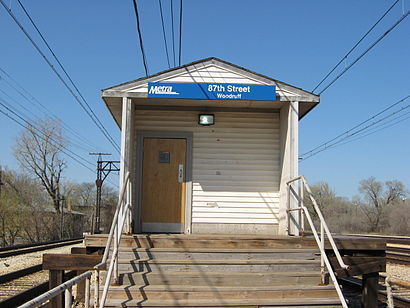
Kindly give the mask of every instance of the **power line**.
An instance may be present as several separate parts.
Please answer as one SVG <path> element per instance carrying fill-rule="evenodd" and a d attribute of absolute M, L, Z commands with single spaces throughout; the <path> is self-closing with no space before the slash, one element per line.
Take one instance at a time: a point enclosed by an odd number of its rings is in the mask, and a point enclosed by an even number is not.
<path fill-rule="evenodd" d="M 119 146 L 118 146 L 113 138 L 109 135 L 108 131 L 104 128 L 102 124 L 99 124 L 98 119 L 94 114 L 95 118 L 93 117 L 93 113 L 90 112 L 79 99 L 78 97 L 59 73 L 47 57 L 41 50 L 16 17 L 7 7 L 3 0 L 0 0 L 0 2 L 3 6 L 6 11 L 12 18 L 32 44 L 35 48 L 40 54 L 59 79 L 87 114 L 100 130 L 107 139 L 118 152 L 120 152 Z M 89 106 L 87 107 L 92 109 Z"/>
<path fill-rule="evenodd" d="M 182 25 L 183 7 L 183 0 L 180 0 L 180 20 L 179 29 L 180 27 L 179 36 L 179 66 L 181 66 L 181 61 L 182 49 Z"/>
<path fill-rule="evenodd" d="M 6 109 L 17 117 L 24 122 L 28 126 L 26 126 L 8 114 L 0 109 L 1 114 L 2 113 L 15 122 L 21 126 L 25 128 L 29 127 L 33 127 L 35 130 L 40 132 L 40 134 L 37 133 L 33 131 L 31 131 L 33 134 L 45 141 L 46 141 L 44 136 L 43 138 L 44 133 L 34 125 L 28 121 L 11 109 L 7 107 L 4 103 L 0 102 L 0 106 L 1 105 Z M 60 147 L 62 152 L 82 165 L 91 171 L 94 172 L 94 170 L 90 168 L 83 163 L 78 160 L 80 159 L 84 161 L 91 165 L 93 165 L 92 163 L 83 158 L 77 154 L 68 149 L 63 145 L 57 141 L 53 138 L 49 138 L 54 142 Z M 72 156 L 75 156 L 79 158 L 79 159 L 78 159 Z"/>
<path fill-rule="evenodd" d="M 301 161 L 305 160 L 317 154 L 326 150 L 334 147 L 344 141 L 348 139 L 361 133 L 362 134 L 366 132 L 371 128 L 377 124 L 382 123 L 379 127 L 396 120 L 408 114 L 408 113 L 400 115 L 400 116 L 387 122 L 381 123 L 391 117 L 409 108 L 410 108 L 410 105 L 406 105 L 382 118 L 356 131 L 352 131 L 370 120 L 367 120 L 358 125 L 351 129 L 350 129 L 327 142 L 322 144 L 321 146 L 316 147 L 316 148 L 301 155 Z M 410 94 L 406 97 L 398 102 L 401 102 L 410 97 Z M 344 136 L 341 140 L 336 140 L 343 136 Z M 385 110 L 390 109 L 389 107 Z M 378 113 L 381 114 L 382 112 Z M 374 117 L 370 118 L 373 119 Z M 403 120 L 399 121 L 400 122 Z"/>
<path fill-rule="evenodd" d="M 2 106 L 10 112 L 16 116 L 25 123 L 26 123 L 27 126 L 32 127 L 39 132 L 44 135 L 44 132 L 43 132 L 33 124 L 31 123 L 23 117 L 3 103 L 1 101 L 6 102 L 2 99 L 1 98 L 0 105 Z M 73 155 L 86 162 L 91 165 L 93 165 L 92 163 L 83 158 L 79 155 L 70 150 L 60 142 L 55 140 L 54 138 L 50 137 L 51 140 L 56 143 L 59 147 L 64 148 Z M 43 136 L 42 138 L 44 140 L 45 140 Z M 25 127 L 24 124 L 23 127 Z"/>
<path fill-rule="evenodd" d="M 93 170 L 74 157 L 67 153 L 63 150 L 62 151 L 63 153 L 78 163 L 92 172 L 94 172 L 94 170 Z M 0 109 L 0 113 L 1 113 L 10 119 L 15 122 L 19 125 L 25 128 L 25 126 L 14 118 L 10 116 L 7 112 L 4 112 L 4 111 Z M 34 132 L 33 132 L 37 137 L 41 137 Z"/>
<path fill-rule="evenodd" d="M 299 160 L 303 161 L 326 150 L 332 149 L 336 147 L 340 146 L 359 140 L 383 130 L 389 128 L 402 122 L 406 120 L 410 119 L 410 116 L 409 116 L 397 121 L 393 121 L 393 123 L 389 125 L 384 125 L 387 123 L 383 123 L 380 128 L 374 130 L 362 132 L 358 137 L 350 140 L 344 141 L 346 142 L 341 143 L 344 139 L 339 142 L 329 146 L 306 157 Z M 398 117 L 397 118 L 403 117 L 404 115 L 403 115 Z M 410 113 L 408 111 L 405 115 L 406 115 Z"/>
<path fill-rule="evenodd" d="M 1 99 L 4 103 L 0 101 L 0 105 L 15 116 L 25 123 L 26 125 L 14 118 L 6 112 L 0 109 L 0 113 L 1 113 L 19 125 L 24 128 L 31 127 L 40 133 L 34 132 L 36 131 L 31 130 L 31 133 L 46 142 L 45 136 L 43 138 L 44 132 L 28 121 L 23 117 L 5 105 L 5 101 Z M 94 170 L 89 167 L 82 162 L 83 161 L 89 165 L 94 166 L 94 164 L 69 149 L 61 143 L 50 137 L 50 140 L 57 144 L 60 148 L 61 152 L 75 161 L 90 171 L 94 173 Z M 114 186 L 118 187 L 118 185 L 109 180 L 106 181 L 110 182 Z"/>
<path fill-rule="evenodd" d="M 61 62 L 57 57 L 46 40 L 33 20 L 21 2 L 18 0 L 18 2 L 28 18 L 47 47 L 55 59 L 74 88 L 81 98 L 84 103 L 88 108 L 89 112 L 94 116 L 94 118 L 98 123 L 97 127 L 103 132 L 105 136 L 109 138 L 109 142 L 110 140 L 114 143 L 113 145 L 116 149 L 115 145 L 117 146 L 117 150 L 119 150 L 119 148 L 115 141 L 101 122 L 92 109 L 68 73 L 64 67 Z M 85 110 L 89 116 L 93 119 L 87 111 Z M 80 103 L 80 104 L 83 108 L 84 110 L 84 106 Z"/>
<path fill-rule="evenodd" d="M 45 110 L 49 111 L 48 110 L 47 107 L 46 107 L 40 102 L 36 99 L 35 99 L 33 95 L 32 95 L 8 73 L 2 68 L 0 68 L 0 72 L 14 83 L 23 91 L 28 95 L 31 96 L 31 100 L 37 104 Z M 18 89 L 9 81 L 5 78 L 1 78 L 0 76 L 0 80 L 1 79 L 4 81 L 12 88 L 17 92 L 24 98 L 29 102 L 30 102 L 30 99 L 23 93 Z"/>
<path fill-rule="evenodd" d="M 360 39 L 347 53 L 345 56 L 340 59 L 340 60 L 330 71 L 316 86 L 311 92 L 313 92 L 330 76 L 335 70 L 354 50 L 380 22 L 390 11 L 400 0 L 396 0 L 392 5 L 378 20 Z"/>
<path fill-rule="evenodd" d="M 36 102 L 46 110 L 45 114 L 48 116 L 47 113 L 51 113 L 51 118 L 55 119 L 56 121 L 60 121 L 63 127 L 68 131 L 79 141 L 83 143 L 86 147 L 87 145 L 88 149 L 87 151 L 93 147 L 89 147 L 93 144 L 78 133 L 63 121 L 59 118 L 53 114 L 45 107 L 39 102 L 38 101 Z M 33 97 L 32 96 L 33 102 L 26 96 L 20 91 L 7 81 L 8 80 L 3 79 L 6 83 L 25 99 L 27 101 L 31 104 L 37 100 Z M 33 112 L 32 110 L 28 110 L 24 105 L 18 102 L 18 101 L 2 90 L 0 90 L 5 95 L 15 102 L 25 110 L 30 113 L 34 113 Z"/>
<path fill-rule="evenodd" d="M 31 17 L 28 12 L 23 5 L 20 0 L 17 0 L 19 4 L 30 21 L 31 23 L 34 27 L 44 43 L 64 73 L 84 103 L 88 108 L 90 112 L 94 117 L 97 122 L 98 122 L 100 126 L 113 142 L 116 144 L 115 140 L 112 137 L 104 126 L 94 112 L 72 79 L 52 49 Z"/>
<path fill-rule="evenodd" d="M 301 155 L 302 157 L 309 154 L 322 147 L 334 141 L 347 134 L 366 123 L 374 119 L 385 112 L 403 102 L 409 98 L 410 98 L 410 95 L 407 95 L 407 96 L 392 104 L 381 111 L 375 114 L 369 118 L 363 121 L 346 131 L 327 141 L 306 152 Z"/>
<path fill-rule="evenodd" d="M 22 104 L 13 98 L 7 93 L 4 91 L 0 89 L 0 93 L 1 93 L 6 96 L 21 108 L 25 110 L 25 112 L 32 113 L 32 111 L 31 111 L 26 107 Z M 29 118 L 26 114 L 25 116 L 28 118 Z M 20 113 L 23 113 L 21 110 Z M 15 106 L 14 108 L 16 108 Z"/>
<path fill-rule="evenodd" d="M 164 41 L 166 56 L 169 69 L 170 68 L 171 68 L 169 56 L 168 50 L 168 46 L 167 42 L 165 29 L 164 22 L 163 13 L 162 4 L 161 0 L 157 0 L 159 1 L 160 14 L 161 18 L 162 29 Z"/>
<path fill-rule="evenodd" d="M 170 6 L 171 12 L 171 23 L 172 39 L 173 57 L 174 68 L 176 65 L 176 60 L 175 55 L 176 57 L 175 48 L 175 44 L 174 21 L 173 4 L 173 0 L 170 1 L 171 8 Z"/>
<path fill-rule="evenodd" d="M 343 75 L 355 64 L 365 55 L 383 39 L 388 34 L 399 24 L 410 14 L 410 11 L 408 11 L 403 15 L 385 32 L 373 43 L 360 55 L 349 65 L 340 73 L 323 89 L 318 93 L 319 95 L 323 93 L 325 91 L 335 82 Z"/>
<path fill-rule="evenodd" d="M 30 104 L 34 105 L 34 104 L 38 106 L 43 109 L 46 115 L 50 114 L 52 118 L 61 122 L 63 127 L 69 131 L 75 138 L 89 148 L 87 151 L 90 149 L 97 148 L 93 143 L 83 136 L 81 135 L 67 124 L 61 119 L 54 114 L 44 105 L 37 99 L 26 89 L 20 84 L 12 77 L 4 69 L 0 68 L 0 72 L 7 78 L 3 78 L 2 79 L 0 75 L 0 79 L 7 83 L 7 85 L 15 91 L 25 100 Z M 5 93 L 10 99 L 14 100 L 9 95 Z M 23 108 L 28 111 L 25 107 L 21 107 Z M 17 104 L 21 104 L 17 102 Z M 8 78 L 9 80 L 5 79 Z"/>
<path fill-rule="evenodd" d="M 136 23 L 139 40 L 141 52 L 142 53 L 143 63 L 145 71 L 146 76 L 150 75 L 149 74 L 148 70 L 148 66 L 144 49 L 142 35 L 140 27 L 140 23 L 138 9 L 137 5 L 136 0 L 133 0 L 134 10 L 136 17 Z"/>
<path fill-rule="evenodd" d="M 2 100 L 9 108 L 14 110 L 17 114 L 18 112 L 23 117 L 29 121 L 33 121 L 33 119 L 32 119 L 14 106 L 8 103 L 3 99 L 2 99 L 0 95 L 0 100 Z M 86 148 L 80 144 L 75 142 L 69 138 L 67 137 L 66 137 L 71 144 L 83 150 L 88 151 L 89 149 L 90 148 Z M 5 92 L 0 89 L 0 92 L 7 96 L 10 100 L 22 107 L 24 107 L 17 101 Z M 40 120 L 40 118 L 36 116 L 35 116 L 34 120 Z M 28 109 L 24 108 L 22 108 L 26 110 Z M 55 120 L 54 117 L 53 120 Z M 59 121 L 58 118 L 57 121 Z"/>
<path fill-rule="evenodd" d="M 410 115 L 400 120 L 397 120 L 405 116 L 410 114 L 410 112 L 406 112 L 406 113 L 399 116 L 391 120 L 381 124 L 372 129 L 373 130 L 363 132 L 359 134 L 358 133 L 358 137 L 336 145 L 328 148 L 330 149 L 335 147 L 340 146 L 356 141 L 373 134 L 385 129 L 389 128 L 402 122 L 406 120 L 410 119 Z M 388 123 L 392 123 L 388 125 L 387 126 Z"/>

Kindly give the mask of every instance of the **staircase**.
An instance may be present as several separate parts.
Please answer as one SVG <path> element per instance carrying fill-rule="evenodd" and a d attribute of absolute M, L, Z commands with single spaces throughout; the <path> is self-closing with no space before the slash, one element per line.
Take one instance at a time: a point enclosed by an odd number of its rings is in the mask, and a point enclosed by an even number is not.
<path fill-rule="evenodd" d="M 319 252 L 313 239 L 271 236 L 241 235 L 175 235 L 160 234 L 156 235 L 145 235 L 123 236 L 120 244 L 119 259 L 120 285 L 110 287 L 105 307 L 236 307 L 342 307 L 333 285 L 320 286 L 320 263 Z M 96 235 L 85 240 L 88 246 L 97 246 L 105 240 L 102 235 Z"/>

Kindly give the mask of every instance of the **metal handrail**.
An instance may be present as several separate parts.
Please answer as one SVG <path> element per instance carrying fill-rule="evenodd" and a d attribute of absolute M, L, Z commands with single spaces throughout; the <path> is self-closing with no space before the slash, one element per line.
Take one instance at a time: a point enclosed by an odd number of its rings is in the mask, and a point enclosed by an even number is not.
<path fill-rule="evenodd" d="M 59 285 L 43 294 L 42 294 L 20 306 L 17 308 L 29 308 L 42 306 L 46 302 L 64 292 L 65 292 L 65 296 L 66 300 L 65 303 L 65 307 L 69 307 L 71 308 L 72 304 L 72 286 L 86 279 L 85 305 L 86 308 L 88 308 L 90 300 L 89 301 L 90 293 L 90 281 L 92 274 L 91 270 L 86 272 L 71 279 Z"/>
<path fill-rule="evenodd" d="M 394 304 L 392 288 L 392 284 L 390 280 L 391 279 L 388 275 L 385 279 L 386 290 L 387 300 L 388 308 L 394 308 Z"/>
<path fill-rule="evenodd" d="M 288 207 L 287 211 L 288 219 L 288 231 L 289 227 L 290 215 L 291 211 L 299 210 L 301 214 L 305 214 L 321 254 L 321 279 L 323 284 L 325 283 L 324 272 L 324 265 L 325 265 L 332 280 L 342 305 L 344 308 L 348 307 L 340 287 L 337 281 L 336 276 L 332 268 L 329 260 L 326 254 L 324 243 L 325 241 L 325 233 L 329 241 L 341 268 L 348 269 L 351 267 L 344 263 L 342 258 L 326 223 L 309 186 L 306 180 L 303 176 L 299 176 L 287 182 L 288 190 Z M 318 216 L 320 221 L 320 239 L 318 233 L 308 210 L 304 204 L 303 197 L 303 193 L 305 188 L 309 195 L 309 197 Z M 290 208 L 290 193 L 292 192 L 299 202 L 299 207 L 295 208 Z M 291 186 L 292 182 L 301 181 L 302 185 L 300 186 L 299 195 L 297 195 L 295 191 Z M 303 233 L 304 229 L 303 224 L 303 217 L 300 216 L 302 228 L 301 232 Z"/>
<path fill-rule="evenodd" d="M 128 190 L 128 199 L 130 196 L 129 187 L 129 181 L 130 175 L 127 171 L 120 193 L 118 202 L 113 219 L 105 248 L 104 254 L 101 262 L 94 267 L 95 273 L 94 300 L 94 307 L 104 307 L 113 271 L 115 270 L 115 282 L 117 282 L 118 271 L 116 268 L 118 264 L 118 248 L 121 240 L 122 232 L 130 207 L 130 203 L 124 203 L 125 192 Z M 101 299 L 99 299 L 99 272 L 101 268 L 106 267 L 109 254 L 114 237 L 115 235 L 114 247 L 107 273 L 107 275 Z"/>
<path fill-rule="evenodd" d="M 343 260 L 331 233 L 318 206 L 316 201 L 313 196 L 313 194 L 304 176 L 299 176 L 287 182 L 288 186 L 293 182 L 301 180 L 303 184 L 302 191 L 304 186 L 306 189 L 312 202 L 314 208 L 319 218 L 322 227 L 322 224 L 325 231 L 329 241 L 341 268 L 349 269 L 349 265 L 346 265 Z M 302 209 L 306 216 L 310 215 L 306 207 L 303 206 L 303 200 L 300 200 L 302 207 L 300 208 L 296 208 L 288 209 L 288 211 L 298 210 Z M 313 231 L 314 227 L 315 226 L 311 226 Z"/>

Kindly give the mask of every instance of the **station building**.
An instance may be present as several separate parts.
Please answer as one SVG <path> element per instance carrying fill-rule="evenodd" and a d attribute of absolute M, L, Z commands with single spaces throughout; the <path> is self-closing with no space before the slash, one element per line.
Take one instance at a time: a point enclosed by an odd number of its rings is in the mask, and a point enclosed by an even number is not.
<path fill-rule="evenodd" d="M 121 130 L 120 196 L 109 234 L 86 235 L 82 254 L 48 255 L 42 268 L 50 270 L 51 287 L 61 284 L 64 270 L 95 270 L 94 297 L 101 307 L 349 307 L 337 279 L 362 275 L 362 307 L 377 308 L 379 272 L 386 270 L 386 241 L 352 236 L 332 236 L 321 214 L 317 211 L 321 224 L 318 232 L 302 202 L 304 192 L 310 194 L 305 179 L 298 174 L 298 122 L 320 102 L 317 95 L 216 58 L 208 58 L 103 90 L 102 98 Z M 314 236 L 305 235 L 302 210 Z M 104 286 L 98 284 L 100 272 L 107 269 Z M 61 307 L 62 298 L 61 294 L 52 302 L 53 307 Z M 87 295 L 86 287 L 77 286 Z"/>
<path fill-rule="evenodd" d="M 287 205 L 288 200 L 286 182 L 298 175 L 298 122 L 319 103 L 319 96 L 296 87 L 216 58 L 209 58 L 102 90 L 102 97 L 113 118 L 121 129 L 121 179 L 129 171 L 132 188 L 132 233 L 183 233 L 288 234 Z"/>

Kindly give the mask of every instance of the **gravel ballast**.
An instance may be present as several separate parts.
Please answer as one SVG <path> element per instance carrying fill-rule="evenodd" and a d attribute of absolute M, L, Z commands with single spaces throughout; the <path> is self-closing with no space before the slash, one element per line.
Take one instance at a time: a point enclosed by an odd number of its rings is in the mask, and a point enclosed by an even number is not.
<path fill-rule="evenodd" d="M 82 246 L 84 244 L 76 244 L 68 246 L 60 247 L 52 249 L 40 251 L 8 257 L 2 258 L 0 260 L 0 275 L 2 275 L 31 266 L 42 263 L 42 257 L 44 253 L 70 253 L 72 247 L 78 246 Z"/>

